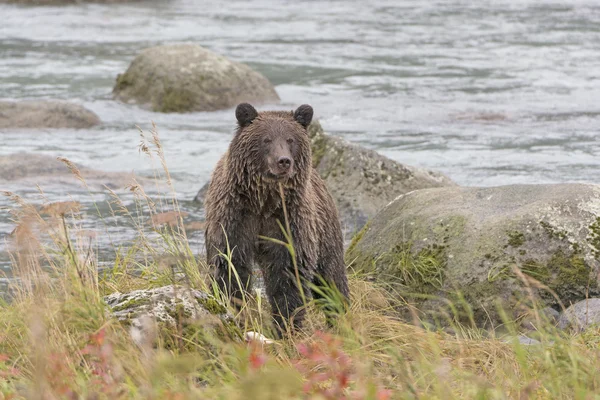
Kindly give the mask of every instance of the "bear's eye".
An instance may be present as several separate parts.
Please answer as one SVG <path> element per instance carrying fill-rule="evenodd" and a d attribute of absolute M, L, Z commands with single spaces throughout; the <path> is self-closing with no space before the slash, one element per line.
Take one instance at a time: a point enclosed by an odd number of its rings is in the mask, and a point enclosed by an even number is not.
<path fill-rule="evenodd" d="M 267 138 L 266 138 L 262 141 L 266 144 L 271 143 L 272 141 L 271 139 Z"/>
<path fill-rule="evenodd" d="M 288 141 L 287 142 L 290 144 L 292 144 L 294 141 L 294 139 L 290 138 L 286 140 Z"/>

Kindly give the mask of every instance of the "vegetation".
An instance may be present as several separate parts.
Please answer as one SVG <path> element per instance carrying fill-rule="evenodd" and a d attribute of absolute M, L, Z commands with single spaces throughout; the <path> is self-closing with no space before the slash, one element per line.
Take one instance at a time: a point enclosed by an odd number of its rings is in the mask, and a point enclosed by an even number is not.
<path fill-rule="evenodd" d="M 128 246 L 116 246 L 111 268 L 99 273 L 99 256 L 95 254 L 92 232 L 81 229 L 78 202 L 49 203 L 39 210 L 15 194 L 5 192 L 14 202 L 15 229 L 11 238 L 15 282 L 11 301 L 0 304 L 0 399 L 341 399 L 600 399 L 600 377 L 595 370 L 600 361 L 600 329 L 594 327 L 574 336 L 556 330 L 535 307 L 530 311 L 539 345 L 524 346 L 517 339 L 506 341 L 493 331 L 483 332 L 473 327 L 455 324 L 448 332 L 424 329 L 416 318 L 413 324 L 401 321 L 397 310 L 405 307 L 401 299 L 363 273 L 350 276 L 352 307 L 337 320 L 336 327 L 328 330 L 316 303 L 307 302 L 308 316 L 304 330 L 274 343 L 238 340 L 237 335 L 220 334 L 218 330 L 206 330 L 206 322 L 187 323 L 185 312 L 172 313 L 178 324 L 162 327 L 140 344 L 131 338 L 129 325 L 111 315 L 103 297 L 108 294 L 175 284 L 196 289 L 214 295 L 203 302 L 216 313 L 224 312 L 225 298 L 215 290 L 207 266 L 190 249 L 173 189 L 159 198 L 148 197 L 141 186 L 134 182 L 130 188 L 138 199 L 133 213 L 113 194 L 113 214 L 127 216 L 140 232 L 136 240 Z M 401 268 L 405 284 L 435 285 L 444 277 L 437 252 L 420 253 L 417 263 L 410 259 L 410 248 L 399 249 L 391 269 Z M 270 316 L 259 294 L 246 300 L 239 312 L 229 309 L 242 332 L 253 331 L 270 336 Z M 161 164 L 160 178 L 171 183 L 159 137 L 154 129 L 148 141 L 144 135 L 140 149 Z M 505 321 L 504 332 L 514 339 L 518 334 L 516 321 Z M 423 280 L 420 265 L 435 271 L 436 281 Z M 75 165 L 64 161 L 76 177 L 86 184 Z M 335 293 L 323 293 L 332 304 L 339 302 Z M 148 220 L 152 225 L 152 234 L 148 234 Z"/>

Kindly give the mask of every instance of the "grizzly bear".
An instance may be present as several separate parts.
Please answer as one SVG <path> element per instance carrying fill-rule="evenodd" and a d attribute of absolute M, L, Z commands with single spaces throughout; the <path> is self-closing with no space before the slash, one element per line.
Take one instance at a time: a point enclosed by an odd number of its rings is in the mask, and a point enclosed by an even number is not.
<path fill-rule="evenodd" d="M 274 111 L 258 112 L 252 105 L 244 103 L 237 106 L 235 111 L 238 127 L 226 153 L 219 161 L 213 173 L 205 201 L 206 221 L 205 242 L 208 262 L 215 268 L 216 280 L 221 290 L 239 301 L 251 285 L 251 273 L 254 262 L 262 269 L 267 294 L 273 313 L 277 335 L 281 335 L 286 326 L 297 329 L 301 326 L 304 316 L 303 298 L 322 298 L 323 290 L 310 290 L 326 286 L 335 287 L 342 296 L 344 306 L 348 305 L 349 291 L 343 255 L 343 236 L 335 204 L 322 179 L 312 166 L 311 145 L 307 130 L 313 115 L 312 107 L 304 104 L 292 112 Z M 286 225 L 291 233 L 293 253 L 280 242 L 288 242 L 284 233 Z M 335 312 L 325 307 L 328 323 L 332 323 Z M 230 264 L 234 266 L 237 277 L 230 269 Z"/>

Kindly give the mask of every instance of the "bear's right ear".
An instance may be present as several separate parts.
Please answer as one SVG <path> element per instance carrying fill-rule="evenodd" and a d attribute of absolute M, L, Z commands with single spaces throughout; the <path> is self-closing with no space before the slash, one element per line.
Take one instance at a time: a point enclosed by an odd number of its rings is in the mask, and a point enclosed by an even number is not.
<path fill-rule="evenodd" d="M 239 125 L 242 128 L 247 126 L 259 115 L 255 108 L 251 105 L 247 103 L 242 103 L 237 106 L 235 114 Z"/>

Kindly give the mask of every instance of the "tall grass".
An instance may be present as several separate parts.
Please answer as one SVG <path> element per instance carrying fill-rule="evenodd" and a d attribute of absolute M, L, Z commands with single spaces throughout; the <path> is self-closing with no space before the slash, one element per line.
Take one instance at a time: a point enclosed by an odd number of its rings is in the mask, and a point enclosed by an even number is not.
<path fill-rule="evenodd" d="M 404 307 L 399 296 L 362 275 L 349 275 L 352 296 L 351 307 L 330 330 L 318 309 L 324 305 L 307 299 L 307 316 L 304 329 L 269 345 L 211 333 L 200 326 L 155 333 L 154 340 L 138 344 L 130 338 L 128 327 L 111 316 L 103 299 L 106 294 L 175 284 L 210 292 L 227 305 L 229 299 L 217 291 L 205 261 L 190 250 L 183 217 L 169 176 L 164 152 L 155 127 L 148 138 L 142 131 L 141 152 L 157 165 L 155 179 L 159 195 L 151 198 L 138 181 L 129 186 L 136 198 L 133 212 L 114 192 L 110 192 L 112 213 L 130 221 L 137 230 L 137 237 L 130 245 L 114 244 L 112 267 L 99 273 L 100 260 L 93 241 L 105 231 L 88 232 L 81 228 L 80 206 L 75 202 L 50 203 L 37 208 L 13 193 L 5 193 L 14 202 L 15 229 L 10 239 L 14 280 L 12 301 L 0 304 L 0 399 L 288 399 L 600 399 L 599 356 L 600 330 L 594 327 L 573 336 L 557 330 L 533 308 L 535 331 L 531 333 L 541 344 L 529 346 L 469 327 L 454 325 L 452 331 L 431 330 L 400 320 L 398 310 Z M 240 310 L 230 309 L 242 331 L 250 330 L 270 335 L 271 320 L 269 310 L 260 294 L 246 296 Z M 334 291 L 322 290 L 323 300 L 330 308 L 341 304 Z M 74 164 L 63 160 L 84 186 L 85 180 Z M 506 329 L 513 338 L 519 334 L 517 325 L 507 320 Z M 285 245 L 294 250 L 290 239 Z"/>

